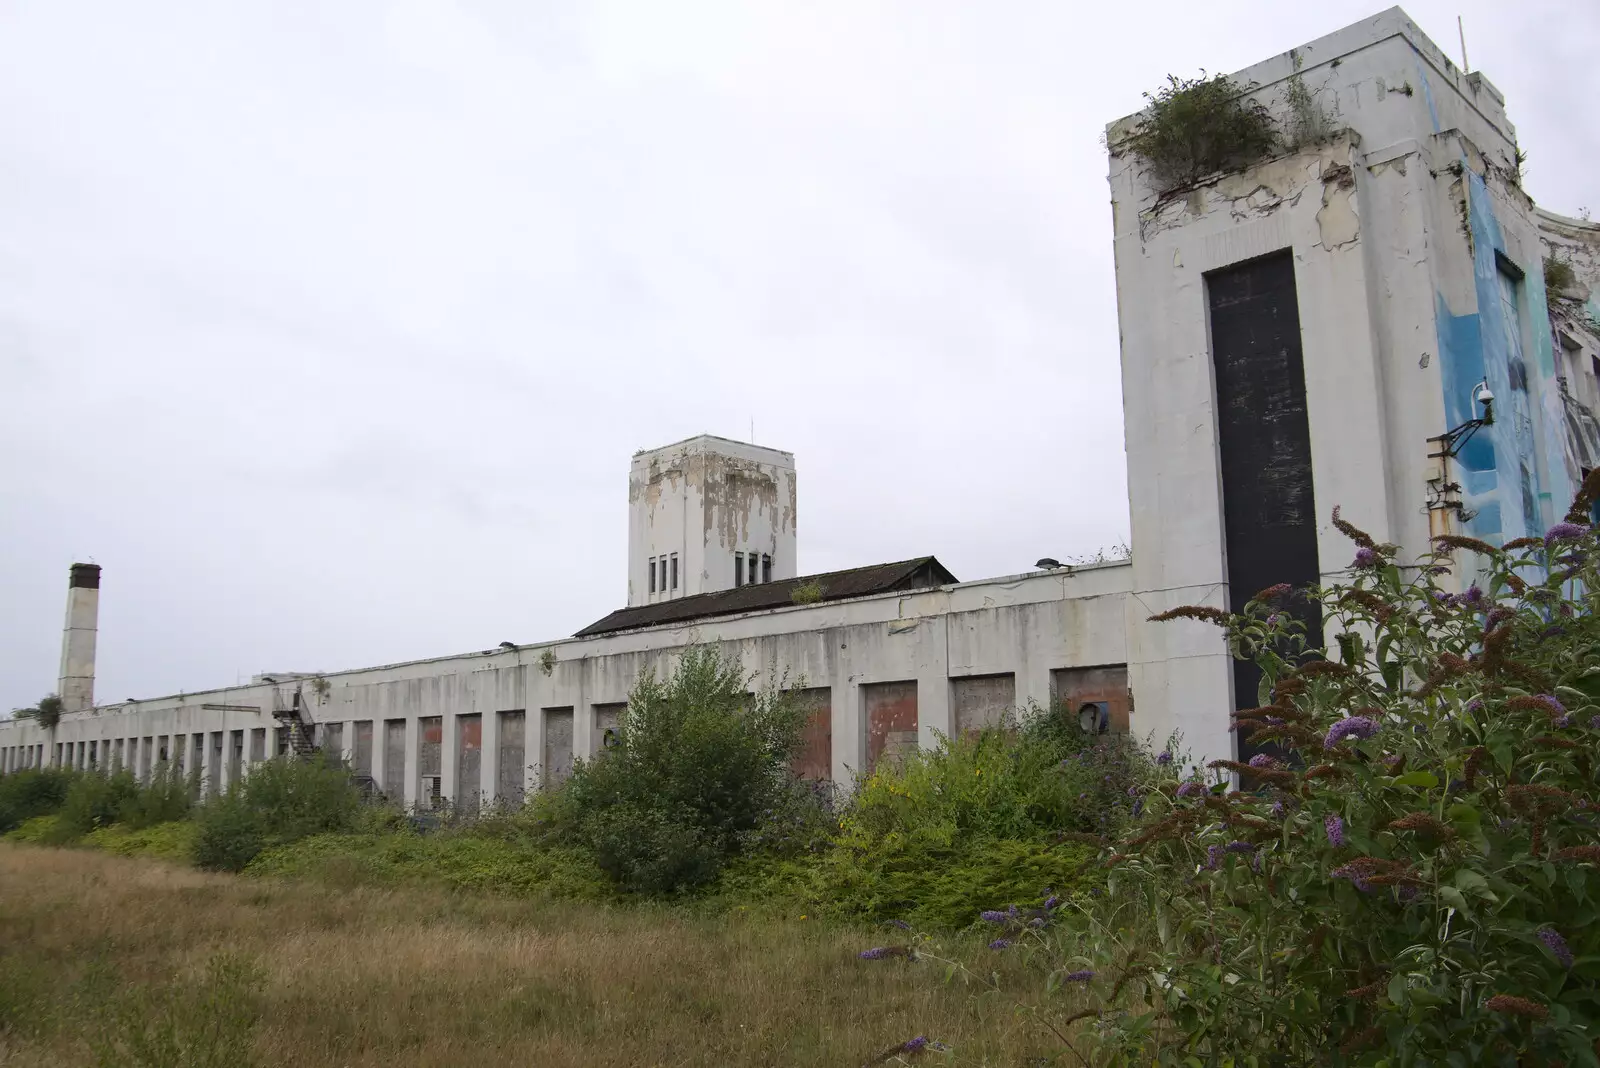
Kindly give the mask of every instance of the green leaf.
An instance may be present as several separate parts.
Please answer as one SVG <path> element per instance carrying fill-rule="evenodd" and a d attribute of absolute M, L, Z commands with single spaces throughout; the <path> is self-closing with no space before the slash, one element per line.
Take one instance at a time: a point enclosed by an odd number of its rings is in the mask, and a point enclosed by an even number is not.
<path fill-rule="evenodd" d="M 1387 987 L 1387 995 L 1390 1002 L 1396 1005 L 1402 1005 L 1405 1001 L 1407 986 L 1404 975 L 1397 974 L 1391 977 Z"/>
<path fill-rule="evenodd" d="M 1457 871 L 1452 880 L 1456 888 L 1464 892 L 1483 899 L 1493 903 L 1498 903 L 1498 898 L 1489 888 L 1487 880 L 1478 872 L 1469 868 L 1462 868 Z"/>
<path fill-rule="evenodd" d="M 1451 886 L 1441 886 L 1438 890 L 1439 898 L 1448 906 L 1465 915 L 1470 914 L 1465 898 L 1459 890 Z"/>
<path fill-rule="evenodd" d="M 1448 807 L 1447 816 L 1450 824 L 1462 838 L 1468 841 L 1478 848 L 1480 852 L 1488 852 L 1489 845 L 1482 829 L 1481 815 L 1475 807 L 1466 803 L 1458 803 Z"/>
<path fill-rule="evenodd" d="M 1438 778 L 1434 774 L 1424 771 L 1411 771 L 1396 777 L 1391 780 L 1392 785 L 1406 787 L 1436 788 L 1439 784 Z"/>

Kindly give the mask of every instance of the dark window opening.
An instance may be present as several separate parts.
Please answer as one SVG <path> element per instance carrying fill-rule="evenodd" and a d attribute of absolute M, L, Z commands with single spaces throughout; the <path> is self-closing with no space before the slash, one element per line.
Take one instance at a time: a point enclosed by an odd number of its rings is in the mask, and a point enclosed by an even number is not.
<path fill-rule="evenodd" d="M 734 585 L 737 587 L 745 584 L 744 559 L 744 554 L 738 552 L 734 553 L 735 567 Z"/>
<path fill-rule="evenodd" d="M 678 570 L 678 558 L 676 553 L 670 555 L 670 588 L 675 591 L 679 586 Z"/>
<path fill-rule="evenodd" d="M 656 580 L 656 562 L 655 558 L 650 558 L 648 563 L 649 577 L 649 593 L 655 593 L 657 589 Z"/>
<path fill-rule="evenodd" d="M 762 560 L 762 583 L 770 583 L 772 580 L 772 561 L 770 555 L 763 553 Z"/>

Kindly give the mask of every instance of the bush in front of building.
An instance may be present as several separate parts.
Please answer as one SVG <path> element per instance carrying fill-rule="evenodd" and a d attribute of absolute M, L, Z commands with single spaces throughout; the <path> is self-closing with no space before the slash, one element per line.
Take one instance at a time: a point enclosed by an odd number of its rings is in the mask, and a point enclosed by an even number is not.
<path fill-rule="evenodd" d="M 1082 985 L 1096 1003 L 1083 1033 L 1109 1064 L 1595 1064 L 1600 1010 L 1600 768 L 1600 535 L 1586 520 L 1600 481 L 1592 475 L 1568 519 L 1543 535 L 1496 546 L 1460 536 L 1440 539 L 1441 556 L 1403 570 L 1386 547 L 1333 515 L 1357 546 L 1349 580 L 1306 593 L 1274 586 L 1235 615 L 1193 605 L 1163 615 L 1218 624 L 1236 653 L 1263 669 L 1262 706 L 1234 714 L 1238 731 L 1281 753 L 1213 763 L 1214 781 L 1166 761 L 1144 785 L 1142 820 L 1106 850 L 1108 902 L 1088 923 L 1018 933 L 1010 950 L 1029 954 L 1044 980 Z M 1288 609 L 1302 595 L 1316 599 L 1332 644 L 1325 654 Z M 1460 594 L 1439 588 L 1439 575 L 1471 561 L 1483 562 L 1478 580 Z"/>
<path fill-rule="evenodd" d="M 0 778 L 0 835 L 12 831 L 31 818 L 58 812 L 78 774 L 69 770 L 51 767 L 24 769 Z"/>
<path fill-rule="evenodd" d="M 593 760 L 579 763 L 567 783 L 536 809 L 553 827 L 556 839 L 588 848 L 601 869 L 624 891 L 649 895 L 668 895 L 710 883 L 729 859 L 753 848 L 759 831 L 793 804 L 795 793 L 790 769 L 806 714 L 773 683 L 751 692 L 754 679 L 745 675 L 738 662 L 707 647 L 687 649 L 671 676 L 661 681 L 648 673 L 637 682 L 621 721 L 616 745 Z"/>
<path fill-rule="evenodd" d="M 119 770 L 108 774 L 91 772 L 77 776 L 69 789 L 60 810 L 57 831 L 57 842 L 74 841 L 100 827 L 108 826 L 118 820 L 124 807 L 139 795 L 141 787 L 131 773 Z"/>
<path fill-rule="evenodd" d="M 1134 814 L 1128 789 L 1142 772 L 1142 748 L 1124 736 L 1087 734 L 1069 715 L 1033 708 L 1025 711 L 1019 724 L 1007 723 L 941 740 L 935 749 L 909 752 L 861 779 L 840 817 L 833 847 L 818 860 L 812 892 L 819 909 L 853 918 L 907 922 L 919 927 L 958 928 L 970 925 L 980 910 L 1003 908 L 1053 893 L 1062 898 L 1091 895 L 1103 880 L 1091 863 L 1096 850 L 1080 841 L 1115 831 Z"/>
<path fill-rule="evenodd" d="M 194 816 L 198 827 L 194 849 L 195 864 L 210 870 L 241 871 L 266 847 L 289 843 L 318 834 L 355 830 L 362 816 L 363 800 L 346 767 L 336 758 L 319 754 L 305 760 L 278 758 L 254 766 L 250 773 L 223 794 L 198 807 Z"/>
<path fill-rule="evenodd" d="M 124 801 L 118 812 L 117 822 L 132 830 L 139 830 L 186 819 L 190 813 L 194 797 L 198 796 L 200 780 L 197 772 L 186 776 L 178 769 L 163 761 L 152 771 L 149 781 L 138 785 L 138 789 Z"/>

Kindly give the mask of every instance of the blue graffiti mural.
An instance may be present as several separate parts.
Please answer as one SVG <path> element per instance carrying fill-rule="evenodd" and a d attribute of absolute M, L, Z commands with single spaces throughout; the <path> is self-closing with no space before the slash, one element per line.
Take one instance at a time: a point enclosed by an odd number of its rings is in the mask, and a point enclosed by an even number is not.
<path fill-rule="evenodd" d="M 1455 315 L 1442 294 L 1435 296 L 1446 419 L 1454 427 L 1480 415 L 1474 396 L 1476 385 L 1485 382 L 1496 398 L 1496 423 L 1477 434 L 1457 456 L 1468 533 L 1492 543 L 1543 533 L 1576 489 L 1566 464 L 1564 412 L 1545 307 L 1541 264 L 1527 269 L 1511 261 L 1486 183 L 1462 161 L 1473 252 L 1475 312 Z"/>

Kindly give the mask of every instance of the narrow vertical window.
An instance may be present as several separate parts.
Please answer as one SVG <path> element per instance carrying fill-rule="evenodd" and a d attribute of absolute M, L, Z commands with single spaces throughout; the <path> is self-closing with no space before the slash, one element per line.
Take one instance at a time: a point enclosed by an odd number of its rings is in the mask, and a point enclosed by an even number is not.
<path fill-rule="evenodd" d="M 656 558 L 650 558 L 648 562 L 649 578 L 649 592 L 653 594 L 657 590 L 656 581 Z"/>
<path fill-rule="evenodd" d="M 676 553 L 669 555 L 670 565 L 670 589 L 676 590 L 679 584 L 678 569 L 678 557 Z"/>
<path fill-rule="evenodd" d="M 762 554 L 762 583 L 770 583 L 772 580 L 772 562 L 770 554 Z"/>
<path fill-rule="evenodd" d="M 734 555 L 735 569 L 734 584 L 736 587 L 744 585 L 744 554 L 737 551 Z"/>

